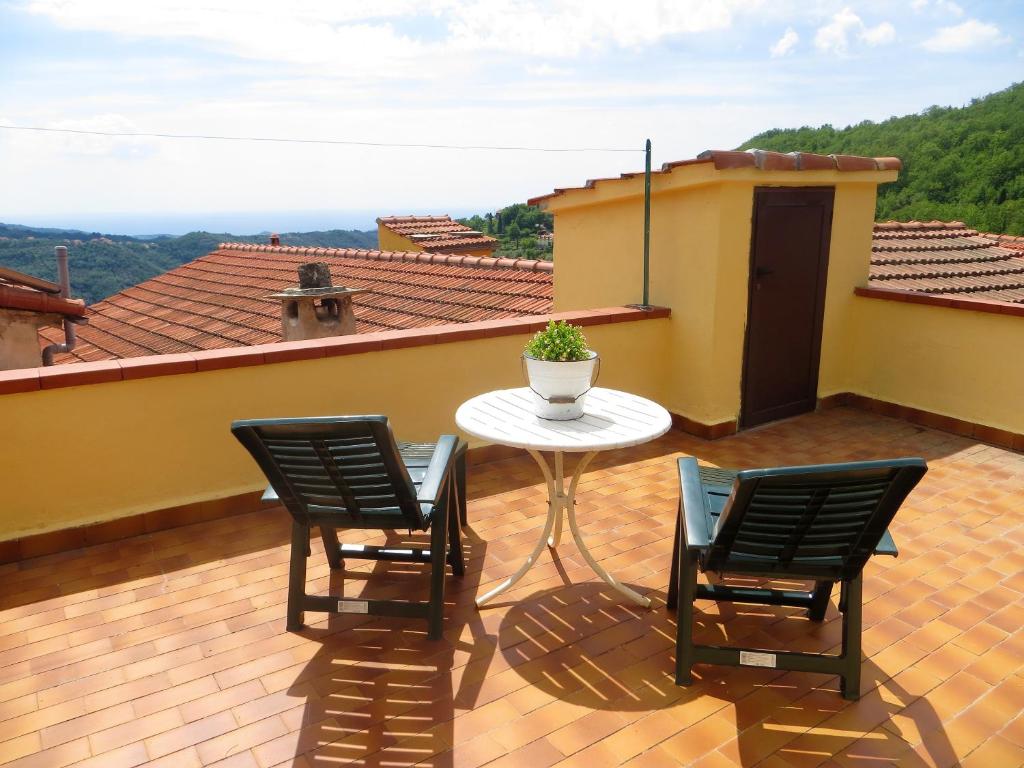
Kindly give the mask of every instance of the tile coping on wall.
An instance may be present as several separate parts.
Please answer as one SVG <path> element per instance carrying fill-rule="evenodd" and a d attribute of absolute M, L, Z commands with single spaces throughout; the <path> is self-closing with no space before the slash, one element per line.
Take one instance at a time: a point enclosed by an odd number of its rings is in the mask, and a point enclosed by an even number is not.
<path fill-rule="evenodd" d="M 952 295 L 936 295 L 902 290 L 870 287 L 856 287 L 855 294 L 861 297 L 927 305 L 948 308 L 1024 317 L 1024 304 L 983 299 L 975 299 Z"/>
<path fill-rule="evenodd" d="M 757 149 L 747 150 L 706 150 L 694 158 L 663 163 L 660 170 L 653 170 L 651 176 L 670 174 L 677 168 L 706 164 L 711 164 L 715 170 L 755 169 L 761 171 L 791 171 L 795 172 L 818 171 L 858 172 L 863 171 L 898 171 L 902 169 L 902 161 L 895 157 L 869 157 L 833 154 L 826 155 L 804 152 L 783 153 Z M 544 206 L 547 201 L 566 193 L 593 189 L 599 184 L 637 178 L 644 172 L 626 172 L 614 177 L 588 179 L 582 187 L 557 188 L 551 193 L 530 198 L 527 204 Z"/>
<path fill-rule="evenodd" d="M 0 395 L 75 386 L 320 358 L 530 333 L 540 330 L 551 320 L 563 320 L 583 326 L 666 318 L 670 316 L 669 308 L 610 307 L 458 324 L 450 324 L 394 331 L 376 332 L 304 341 L 285 342 L 165 355 L 158 355 L 94 362 L 71 363 L 44 367 L 0 371 Z"/>

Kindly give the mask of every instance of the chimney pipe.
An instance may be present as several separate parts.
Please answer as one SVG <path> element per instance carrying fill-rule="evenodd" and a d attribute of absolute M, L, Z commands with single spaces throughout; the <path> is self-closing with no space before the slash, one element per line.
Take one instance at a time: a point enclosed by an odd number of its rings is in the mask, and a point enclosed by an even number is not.
<path fill-rule="evenodd" d="M 282 300 L 282 337 L 283 341 L 308 340 L 356 333 L 356 324 L 352 304 L 352 296 L 366 290 L 332 285 L 329 265 L 322 262 L 302 264 L 298 266 L 299 287 L 287 289 L 270 297 Z"/>
<path fill-rule="evenodd" d="M 70 298 L 70 283 L 68 261 L 68 248 L 65 246 L 56 246 L 55 253 L 57 259 L 58 275 L 58 281 L 61 288 L 60 296 L 66 298 Z"/>
<path fill-rule="evenodd" d="M 280 245 L 280 236 L 276 233 L 272 233 L 270 236 L 270 245 L 275 246 Z"/>
<path fill-rule="evenodd" d="M 75 328 L 69 317 L 64 317 L 63 325 L 66 343 L 49 345 L 43 349 L 42 356 L 43 366 L 53 365 L 53 354 L 71 352 L 76 346 L 76 335 Z M 58 245 L 55 249 L 58 271 L 58 281 L 61 288 L 60 297 L 65 298 L 70 298 L 70 284 L 68 260 L 68 247 Z"/>

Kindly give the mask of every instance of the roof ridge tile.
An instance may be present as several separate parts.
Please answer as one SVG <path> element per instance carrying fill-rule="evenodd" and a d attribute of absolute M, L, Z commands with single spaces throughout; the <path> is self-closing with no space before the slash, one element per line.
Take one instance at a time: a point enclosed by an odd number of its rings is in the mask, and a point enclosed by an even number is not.
<path fill-rule="evenodd" d="M 67 298 L 31 288 L 3 283 L 0 287 L 0 307 L 42 313 L 55 313 L 70 316 L 81 317 L 86 314 L 86 306 L 84 300 Z"/>
<path fill-rule="evenodd" d="M 867 157 L 838 154 L 826 155 L 798 152 L 783 153 L 758 149 L 747 150 L 705 150 L 694 158 L 663 163 L 660 171 L 653 171 L 652 175 L 660 173 L 670 173 L 677 167 L 706 163 L 712 163 L 716 171 L 746 168 L 754 168 L 761 171 L 795 171 L 834 170 L 842 172 L 902 170 L 902 161 L 896 157 Z M 530 198 L 526 203 L 536 205 L 567 192 L 593 189 L 598 183 L 639 177 L 642 172 L 629 172 L 613 177 L 588 179 L 584 185 L 576 187 L 560 187 L 547 194 Z"/>
<path fill-rule="evenodd" d="M 218 251 L 228 251 L 274 253 L 282 253 L 307 257 L 324 257 L 390 261 L 398 261 L 492 268 L 496 267 L 529 271 L 553 271 L 553 263 L 536 260 L 450 254 L 422 251 L 385 251 L 366 249 L 344 248 L 308 248 L 288 246 L 228 242 L 219 244 Z"/>

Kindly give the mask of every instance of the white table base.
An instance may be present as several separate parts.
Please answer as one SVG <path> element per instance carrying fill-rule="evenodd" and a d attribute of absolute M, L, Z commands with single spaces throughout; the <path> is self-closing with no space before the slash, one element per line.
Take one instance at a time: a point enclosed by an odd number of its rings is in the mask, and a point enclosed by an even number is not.
<path fill-rule="evenodd" d="M 527 449 L 541 469 L 547 485 L 549 504 L 547 516 L 539 541 L 524 563 L 514 574 L 490 591 L 476 599 L 476 605 L 480 607 L 505 591 L 521 579 L 534 564 L 546 545 L 554 549 L 559 544 L 561 536 L 563 511 L 567 517 L 570 531 L 584 560 L 601 579 L 635 603 L 644 607 L 650 607 L 651 601 L 618 581 L 595 560 L 587 548 L 580 533 L 575 514 L 575 493 L 583 472 L 598 452 L 586 452 L 578 463 L 566 492 L 563 470 L 563 451 L 554 451 L 554 475 L 543 455 L 538 450 Z"/>

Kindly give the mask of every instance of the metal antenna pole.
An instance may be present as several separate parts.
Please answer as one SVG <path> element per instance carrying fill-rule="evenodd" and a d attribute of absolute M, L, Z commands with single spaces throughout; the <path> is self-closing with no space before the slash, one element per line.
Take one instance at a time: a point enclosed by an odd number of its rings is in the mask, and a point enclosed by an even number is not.
<path fill-rule="evenodd" d="M 650 213 L 651 191 L 651 140 L 647 138 L 645 149 L 644 205 L 644 230 L 643 253 L 643 296 L 642 305 L 645 309 L 650 306 L 649 299 L 649 258 L 650 236 Z"/>

